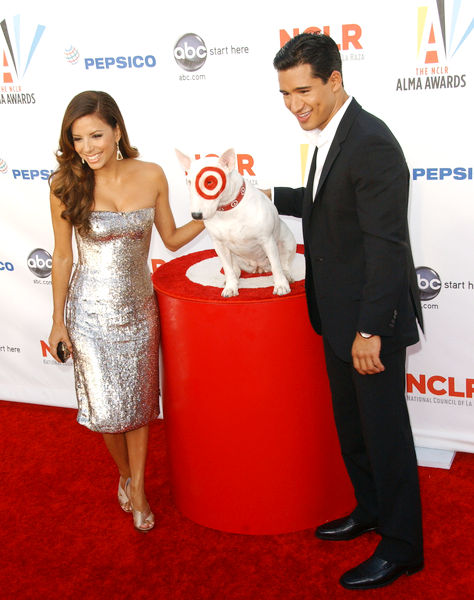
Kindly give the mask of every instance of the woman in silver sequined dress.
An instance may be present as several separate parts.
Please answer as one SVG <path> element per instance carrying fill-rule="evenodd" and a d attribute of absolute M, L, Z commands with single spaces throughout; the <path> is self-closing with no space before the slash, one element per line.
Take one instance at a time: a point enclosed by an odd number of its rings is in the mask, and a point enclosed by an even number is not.
<path fill-rule="evenodd" d="M 148 423 L 159 415 L 158 360 L 159 326 L 157 307 L 147 263 L 151 232 L 154 223 L 166 248 L 175 251 L 203 231 L 203 225 L 194 221 L 177 228 L 169 206 L 167 181 L 163 170 L 158 165 L 137 160 L 138 151 L 130 145 L 123 118 L 115 101 L 107 93 L 90 91 L 76 95 L 65 111 L 57 155 L 59 166 L 51 178 L 51 210 L 55 241 L 52 272 L 54 312 L 49 342 L 52 355 L 58 360 L 56 348 L 61 341 L 73 355 L 76 393 L 79 407 L 78 422 L 95 431 L 101 432 L 119 471 L 118 499 L 123 510 L 132 513 L 136 529 L 146 531 L 154 527 L 154 518 L 145 495 L 144 476 L 148 437 Z M 78 251 L 78 262 L 71 279 L 73 259 L 72 242 L 73 229 Z"/>

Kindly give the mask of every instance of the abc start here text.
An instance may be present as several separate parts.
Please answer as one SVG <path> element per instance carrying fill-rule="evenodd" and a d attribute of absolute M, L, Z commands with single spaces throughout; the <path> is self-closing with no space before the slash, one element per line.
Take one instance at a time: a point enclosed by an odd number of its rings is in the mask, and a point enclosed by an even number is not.
<path fill-rule="evenodd" d="M 223 47 L 215 47 L 209 50 L 209 54 L 212 56 L 227 55 L 229 54 L 229 46 Z M 230 48 L 230 54 L 249 54 L 249 48 L 245 46 L 239 46 L 235 47 L 231 45 Z"/>
<path fill-rule="evenodd" d="M 19 353 L 21 352 L 20 348 L 16 347 L 11 347 L 7 345 L 4 345 L 0 346 L 0 352 L 4 352 Z"/>

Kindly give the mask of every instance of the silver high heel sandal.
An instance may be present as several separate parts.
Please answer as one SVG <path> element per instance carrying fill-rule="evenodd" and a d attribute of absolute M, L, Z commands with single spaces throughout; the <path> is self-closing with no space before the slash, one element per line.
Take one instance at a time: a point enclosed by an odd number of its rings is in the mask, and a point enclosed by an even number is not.
<path fill-rule="evenodd" d="M 154 515 L 149 507 L 144 513 L 134 509 L 132 505 L 133 520 L 135 528 L 139 531 L 143 532 L 147 532 L 151 530 L 155 525 Z"/>
<path fill-rule="evenodd" d="M 129 477 L 126 481 L 124 488 L 122 487 L 119 478 L 118 493 L 118 501 L 120 506 L 124 512 L 128 513 L 132 512 L 131 502 L 126 492 L 127 488 L 130 483 L 131 479 Z"/>

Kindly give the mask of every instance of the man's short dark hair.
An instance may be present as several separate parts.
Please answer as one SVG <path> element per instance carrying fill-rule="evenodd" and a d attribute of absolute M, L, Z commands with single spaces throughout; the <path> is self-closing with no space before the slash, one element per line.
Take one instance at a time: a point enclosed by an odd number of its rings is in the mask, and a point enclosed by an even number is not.
<path fill-rule="evenodd" d="M 284 71 L 302 64 L 310 64 L 313 77 L 320 77 L 325 84 L 333 71 L 338 71 L 342 74 L 342 63 L 340 54 L 337 45 L 332 38 L 324 34 L 318 33 L 302 33 L 289 40 L 278 52 L 275 57 L 273 63 L 276 70 L 280 71 Z"/>

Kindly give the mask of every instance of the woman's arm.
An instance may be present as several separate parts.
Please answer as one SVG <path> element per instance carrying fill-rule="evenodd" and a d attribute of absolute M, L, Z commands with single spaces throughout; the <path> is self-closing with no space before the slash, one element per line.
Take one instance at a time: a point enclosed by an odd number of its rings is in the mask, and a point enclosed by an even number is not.
<path fill-rule="evenodd" d="M 50 198 L 52 220 L 55 243 L 52 264 L 53 317 L 53 323 L 49 339 L 50 354 L 59 362 L 56 349 L 59 342 L 63 341 L 72 354 L 72 346 L 66 328 L 64 317 L 65 306 L 73 261 L 72 242 L 72 226 L 68 221 L 61 217 L 64 206 L 60 200 L 51 193 Z"/>
<path fill-rule="evenodd" d="M 157 229 L 166 248 L 172 251 L 176 251 L 196 237 L 200 233 L 204 230 L 204 223 L 201 221 L 191 221 L 182 226 L 176 227 L 175 221 L 169 204 L 168 189 L 168 185 L 166 177 L 160 166 L 156 173 L 158 188 L 158 192 L 156 204 L 155 219 L 155 224 Z"/>

